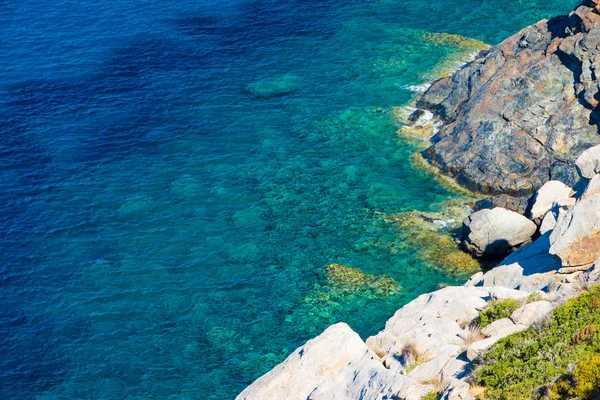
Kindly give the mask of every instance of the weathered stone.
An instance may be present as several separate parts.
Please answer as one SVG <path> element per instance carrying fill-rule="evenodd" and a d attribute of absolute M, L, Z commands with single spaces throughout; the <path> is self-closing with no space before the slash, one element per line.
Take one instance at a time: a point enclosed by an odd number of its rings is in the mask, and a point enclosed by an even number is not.
<path fill-rule="evenodd" d="M 465 247 L 476 256 L 501 256 L 507 254 L 511 249 L 528 241 L 537 230 L 537 226 L 531 221 L 521 215 L 509 210 L 501 208 L 495 208 L 490 210 L 488 209 L 478 211 L 467 217 L 463 223 L 463 234 Z"/>
<path fill-rule="evenodd" d="M 532 199 L 531 208 L 528 215 L 531 220 L 536 219 L 544 216 L 547 212 L 551 210 L 555 204 L 560 203 L 571 197 L 572 189 L 559 181 L 552 180 L 547 182 L 540 188 Z"/>
<path fill-rule="evenodd" d="M 455 379 L 451 379 L 445 387 L 443 392 L 439 400 L 473 400 L 476 398 L 470 394 L 470 385 L 463 380 Z"/>
<path fill-rule="evenodd" d="M 446 382 L 451 379 L 456 378 L 460 379 L 466 377 L 471 371 L 471 364 L 461 356 L 459 356 L 448 361 L 448 362 L 442 369 L 440 373 L 440 378 L 442 382 Z"/>
<path fill-rule="evenodd" d="M 528 297 L 530 294 L 529 292 L 523 291 L 502 286 L 494 286 L 489 288 L 489 292 L 492 299 L 496 300 L 501 299 L 509 299 L 522 300 Z"/>
<path fill-rule="evenodd" d="M 596 145 L 586 150 L 577 158 L 576 163 L 578 169 L 582 177 L 587 179 L 591 179 L 596 174 L 600 173 L 600 145 Z"/>
<path fill-rule="evenodd" d="M 509 335 L 526 329 L 528 327 L 524 324 L 520 323 L 517 324 L 508 318 L 504 318 L 493 322 L 482 330 L 483 334 L 489 337 L 504 337 Z"/>
<path fill-rule="evenodd" d="M 511 314 L 510 319 L 516 324 L 521 324 L 525 326 L 530 326 L 534 323 L 546 317 L 554 308 L 552 304 L 548 301 L 537 301 L 522 306 Z"/>
<path fill-rule="evenodd" d="M 597 194 L 600 194 L 600 174 L 597 174 L 592 177 L 587 186 L 584 192 L 581 197 L 581 199 L 589 198 L 590 197 Z"/>
<path fill-rule="evenodd" d="M 558 221 L 556 226 L 550 236 L 550 241 L 551 245 L 549 253 L 559 257 L 564 267 L 590 265 L 600 256 L 600 195 L 594 195 L 580 201 L 567 212 L 566 216 Z"/>
<path fill-rule="evenodd" d="M 425 383 L 431 381 L 439 376 L 442 370 L 450 360 L 454 359 L 460 352 L 460 346 L 456 345 L 446 345 L 436 357 L 419 365 L 411 371 L 408 375 L 411 379 L 421 383 Z"/>
<path fill-rule="evenodd" d="M 405 376 L 397 374 L 385 368 L 378 357 L 368 349 L 359 336 L 343 323 L 339 323 L 328 328 L 320 335 L 300 347 L 283 362 L 257 380 L 240 394 L 236 399 L 261 400 L 271 399 L 275 400 L 286 399 L 294 400 L 319 399 L 343 399 L 358 398 L 375 400 L 384 396 L 403 395 L 398 398 L 419 398 L 429 390 Z"/>
<path fill-rule="evenodd" d="M 488 349 L 500 339 L 499 337 L 492 337 L 485 339 L 481 340 L 474 343 L 469 346 L 466 354 L 468 359 L 471 361 L 475 360 L 477 357 Z"/>
<path fill-rule="evenodd" d="M 532 243 L 522 247 L 510 255 L 496 267 L 484 274 L 473 278 L 469 282 L 470 285 L 477 286 L 502 286 L 510 288 L 518 289 L 529 292 L 537 290 L 543 290 L 555 282 L 554 276 L 561 265 L 559 261 L 548 253 L 550 246 L 549 238 L 551 233 L 547 233 Z"/>
<path fill-rule="evenodd" d="M 587 264 L 583 266 L 567 267 L 560 268 L 557 272 L 560 274 L 571 274 L 577 272 L 586 271 L 590 268 Z"/>
<path fill-rule="evenodd" d="M 516 212 L 520 214 L 525 214 L 526 210 L 528 206 L 528 197 L 516 197 L 503 194 L 500 195 L 487 197 L 474 203 L 473 211 L 478 211 L 484 209 L 492 209 L 496 207 L 500 207 Z"/>
<path fill-rule="evenodd" d="M 531 194 L 549 180 L 559 180 L 570 186 L 576 183 L 578 176 L 574 162 L 582 151 L 599 143 L 598 126 L 600 116 L 596 109 L 599 89 L 600 75 L 594 72 L 600 61 L 600 17 L 591 6 L 583 5 L 570 15 L 541 21 L 520 31 L 450 76 L 434 82 L 418 102 L 417 106 L 431 111 L 445 122 L 432 140 L 433 144 L 423 154 L 433 164 L 465 186 L 486 193 L 520 196 Z"/>
<path fill-rule="evenodd" d="M 539 229 L 539 233 L 542 235 L 553 230 L 556 224 L 556 218 L 553 212 L 548 212 L 544 217 L 540 225 Z"/>

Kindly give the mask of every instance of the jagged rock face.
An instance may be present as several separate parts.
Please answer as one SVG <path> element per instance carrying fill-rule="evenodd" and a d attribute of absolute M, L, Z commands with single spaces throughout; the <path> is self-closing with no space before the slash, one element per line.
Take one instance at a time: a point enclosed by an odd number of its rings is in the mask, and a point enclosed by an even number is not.
<path fill-rule="evenodd" d="M 446 123 L 432 139 L 433 145 L 423 152 L 425 157 L 466 187 L 485 193 L 497 194 L 502 193 L 519 196 L 531 194 L 549 180 L 559 180 L 571 186 L 579 179 L 574 162 L 582 151 L 600 142 L 599 126 L 600 110 L 598 106 L 600 77 L 595 71 L 600 65 L 600 18 L 590 1 L 589 5 L 582 5 L 569 15 L 541 21 L 524 29 L 481 56 L 452 75 L 433 83 L 418 102 L 417 106 L 431 111 Z"/>

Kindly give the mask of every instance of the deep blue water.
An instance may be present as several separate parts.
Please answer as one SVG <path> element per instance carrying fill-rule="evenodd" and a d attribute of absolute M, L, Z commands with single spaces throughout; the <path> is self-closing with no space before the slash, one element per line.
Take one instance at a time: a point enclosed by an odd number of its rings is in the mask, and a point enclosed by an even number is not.
<path fill-rule="evenodd" d="M 391 107 L 406 105 L 414 94 L 405 88 L 428 81 L 438 68 L 462 50 L 453 40 L 426 40 L 428 33 L 454 33 L 494 44 L 535 20 L 572 9 L 572 0 L 438 0 L 325 1 L 202 0 L 26 1 L 0 1 L 0 340 L 0 399 L 229 399 L 307 339 L 334 322 L 345 320 L 364 337 L 377 332 L 397 307 L 442 283 L 461 283 L 466 275 L 446 272 L 421 255 L 410 232 L 399 231 L 385 216 L 415 210 L 432 211 L 459 197 L 410 164 L 415 148 L 397 136 Z M 337 262 L 375 276 L 388 275 L 402 288 L 384 296 L 371 290 L 341 291 L 323 277 L 324 266 Z"/>

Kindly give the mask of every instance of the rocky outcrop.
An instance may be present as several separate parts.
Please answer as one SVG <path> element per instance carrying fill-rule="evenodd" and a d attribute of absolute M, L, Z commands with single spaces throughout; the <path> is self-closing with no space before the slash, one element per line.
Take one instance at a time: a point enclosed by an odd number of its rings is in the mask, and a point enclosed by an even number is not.
<path fill-rule="evenodd" d="M 434 82 L 417 103 L 418 107 L 432 112 L 445 123 L 432 139 L 433 145 L 423 152 L 425 157 L 464 186 L 485 193 L 514 195 L 519 196 L 531 194 L 549 180 L 559 180 L 572 187 L 578 178 L 575 162 L 581 151 L 599 143 L 598 125 L 600 118 L 598 106 L 600 76 L 595 72 L 600 63 L 600 15 L 594 10 L 595 4 L 591 2 L 582 5 L 569 15 L 542 21 L 524 29 L 465 66 L 451 76 Z"/>
<path fill-rule="evenodd" d="M 380 399 L 386 396 L 401 399 L 417 399 L 431 390 L 430 386 L 419 384 L 408 377 L 397 374 L 385 368 L 378 356 L 364 344 L 361 338 L 344 323 L 339 323 L 328 328 L 320 335 L 300 347 L 283 362 L 256 381 L 239 395 L 237 399 L 269 400 L 344 399 Z"/>
<path fill-rule="evenodd" d="M 531 221 L 523 216 L 512 211 L 498 207 L 493 209 L 486 209 L 473 213 L 464 220 L 463 227 L 464 246 L 477 257 L 488 256 L 503 256 L 509 253 L 511 249 L 528 241 L 537 230 L 536 225 Z"/>
<path fill-rule="evenodd" d="M 530 219 L 535 220 L 544 217 L 548 211 L 552 210 L 556 206 L 570 205 L 574 204 L 574 199 L 571 197 L 572 189 L 561 182 L 552 180 L 547 182 L 540 188 L 532 199 L 532 203 L 528 215 Z"/>
<path fill-rule="evenodd" d="M 550 237 L 551 246 L 550 253 L 557 256 L 561 259 L 563 266 L 567 267 L 591 265 L 600 255 L 600 194 L 596 194 L 588 197 L 580 201 L 571 209 L 558 221 Z"/>
<path fill-rule="evenodd" d="M 240 394 L 237 399 L 271 400 L 340 399 L 378 399 L 386 395 L 396 395 L 400 398 L 410 399 L 419 398 L 430 390 L 430 387 L 420 385 L 405 376 L 399 376 L 385 368 L 378 356 L 369 349 L 358 335 L 347 324 L 339 323 L 328 328 L 320 335 L 300 347 L 283 362 L 268 373 L 260 378 Z"/>
<path fill-rule="evenodd" d="M 578 157 L 576 161 L 576 165 L 578 169 L 581 176 L 587 179 L 591 179 L 596 174 L 600 173 L 600 145 L 589 148 L 585 151 Z"/>

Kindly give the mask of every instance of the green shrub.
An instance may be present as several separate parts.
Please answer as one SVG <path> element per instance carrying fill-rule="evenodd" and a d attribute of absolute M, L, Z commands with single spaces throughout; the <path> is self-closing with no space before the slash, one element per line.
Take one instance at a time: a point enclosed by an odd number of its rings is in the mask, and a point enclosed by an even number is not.
<path fill-rule="evenodd" d="M 575 369 L 574 374 L 576 385 L 573 391 L 575 395 L 576 395 L 583 399 L 598 399 L 600 396 L 600 355 L 596 354 L 593 354 L 579 360 Z"/>
<path fill-rule="evenodd" d="M 600 337 L 596 328 L 600 323 L 600 286 L 595 286 L 589 291 L 555 309 L 547 324 L 538 332 L 532 328 L 509 336 L 501 340 L 482 356 L 481 363 L 474 373 L 473 382 L 487 388 L 486 399 L 564 399 L 575 398 L 590 399 L 597 398 L 600 385 Z M 491 319 L 489 315 L 497 315 L 490 312 L 485 317 Z"/>
<path fill-rule="evenodd" d="M 440 396 L 439 392 L 435 391 L 431 391 L 425 395 L 421 397 L 421 400 L 437 400 Z"/>
<path fill-rule="evenodd" d="M 504 299 L 502 300 L 493 300 L 489 302 L 487 307 L 479 313 L 478 319 L 478 323 L 481 328 L 483 328 L 487 326 L 493 322 L 503 318 L 507 318 L 517 309 L 521 306 L 520 302 L 514 299 Z"/>

